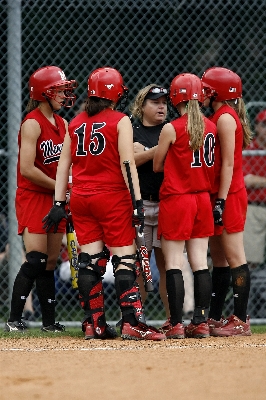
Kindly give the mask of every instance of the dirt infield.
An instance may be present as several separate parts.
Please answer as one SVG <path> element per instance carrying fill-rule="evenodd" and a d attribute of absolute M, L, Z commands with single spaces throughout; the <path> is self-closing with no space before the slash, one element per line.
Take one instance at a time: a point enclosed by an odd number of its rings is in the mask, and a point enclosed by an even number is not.
<path fill-rule="evenodd" d="M 44 400 L 77 400 L 137 400 L 178 399 L 195 400 L 208 399 L 223 400 L 266 400 L 266 335 L 254 334 L 250 337 L 171 340 L 161 342 L 143 341 L 123 341 L 119 339 L 106 341 L 98 340 L 85 341 L 81 338 L 64 337 L 0 339 L 0 400 Z"/>

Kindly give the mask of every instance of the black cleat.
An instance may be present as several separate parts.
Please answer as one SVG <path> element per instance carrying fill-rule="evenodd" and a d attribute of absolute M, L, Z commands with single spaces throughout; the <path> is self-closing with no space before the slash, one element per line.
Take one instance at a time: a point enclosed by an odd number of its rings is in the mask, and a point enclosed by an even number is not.
<path fill-rule="evenodd" d="M 58 322 L 56 323 L 55 323 L 51 325 L 44 327 L 44 325 L 41 329 L 41 331 L 46 332 L 51 332 L 55 333 L 57 332 L 61 332 L 65 331 L 65 326 L 61 324 Z"/>
<path fill-rule="evenodd" d="M 27 326 L 24 321 L 20 320 L 21 321 L 8 321 L 6 322 L 4 330 L 7 332 L 14 333 L 12 332 L 17 332 L 24 333 L 27 328 Z"/>

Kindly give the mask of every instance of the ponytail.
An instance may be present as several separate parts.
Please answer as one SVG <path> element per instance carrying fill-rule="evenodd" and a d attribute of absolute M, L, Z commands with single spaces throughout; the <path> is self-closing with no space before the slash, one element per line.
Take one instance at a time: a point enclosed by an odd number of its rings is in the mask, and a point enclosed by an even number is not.
<path fill-rule="evenodd" d="M 204 137 L 205 125 L 203 115 L 200 109 L 198 100 L 189 100 L 187 104 L 187 113 L 188 115 L 187 130 L 189 134 L 190 140 L 190 146 L 191 150 L 195 151 L 200 149 L 200 147 L 202 147 L 204 143 Z"/>
<path fill-rule="evenodd" d="M 27 113 L 28 113 L 32 111 L 37 108 L 40 102 L 36 100 L 32 99 L 30 99 L 27 105 L 26 109 Z"/>
<path fill-rule="evenodd" d="M 242 98 L 237 98 L 239 99 L 225 101 L 226 104 L 233 108 L 236 112 L 240 120 L 242 126 L 243 132 L 243 142 L 242 146 L 244 150 L 250 143 L 253 135 L 250 126 L 250 124 L 246 109 L 245 104 Z"/>

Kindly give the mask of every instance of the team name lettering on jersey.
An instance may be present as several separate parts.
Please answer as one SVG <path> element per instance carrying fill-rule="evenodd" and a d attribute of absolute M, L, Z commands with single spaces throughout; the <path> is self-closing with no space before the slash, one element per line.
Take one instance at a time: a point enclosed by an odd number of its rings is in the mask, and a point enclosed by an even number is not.
<path fill-rule="evenodd" d="M 40 148 L 43 152 L 44 162 L 45 166 L 46 164 L 50 164 L 54 162 L 58 162 L 59 160 L 62 149 L 63 143 L 57 144 L 53 144 L 53 141 L 50 139 L 46 141 L 41 142 Z"/>

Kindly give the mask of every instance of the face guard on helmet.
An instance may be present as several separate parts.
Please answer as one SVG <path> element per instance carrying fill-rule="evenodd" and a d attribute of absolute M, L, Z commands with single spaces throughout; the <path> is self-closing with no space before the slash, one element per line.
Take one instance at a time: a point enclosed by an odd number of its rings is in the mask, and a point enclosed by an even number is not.
<path fill-rule="evenodd" d="M 94 70 L 90 75 L 88 81 L 88 97 L 97 97 L 110 100 L 117 104 L 121 102 L 122 99 L 125 100 L 127 99 L 128 88 L 123 84 L 123 79 L 120 73 L 115 69 L 108 67 L 104 67 Z"/>
<path fill-rule="evenodd" d="M 61 91 L 63 86 L 64 95 L 62 97 L 65 102 L 59 104 L 67 108 L 72 107 L 77 97 L 73 93 L 73 89 L 77 88 L 77 82 L 74 80 L 67 80 L 64 72 L 59 68 L 55 66 L 46 66 L 39 69 L 32 74 L 29 80 L 30 98 L 37 101 L 54 100 L 56 99 L 58 91 Z"/>
<path fill-rule="evenodd" d="M 201 104 L 203 101 L 203 88 L 201 80 L 196 75 L 188 73 L 184 73 L 176 76 L 172 81 L 170 87 L 170 91 L 169 96 L 172 104 L 175 108 L 179 103 L 186 101 L 193 100 L 198 100 Z"/>
<path fill-rule="evenodd" d="M 206 98 L 212 98 L 216 101 L 223 101 L 235 99 L 242 97 L 242 85 L 241 78 L 237 74 L 230 70 L 222 67 L 213 67 L 206 70 L 201 78 L 203 85 Z"/>

